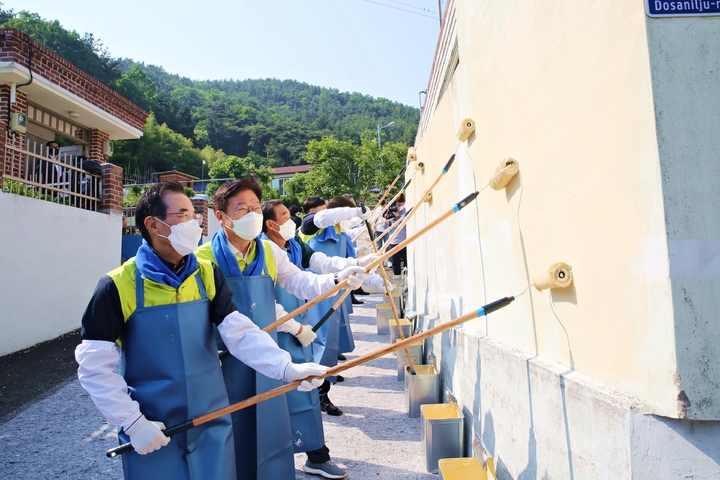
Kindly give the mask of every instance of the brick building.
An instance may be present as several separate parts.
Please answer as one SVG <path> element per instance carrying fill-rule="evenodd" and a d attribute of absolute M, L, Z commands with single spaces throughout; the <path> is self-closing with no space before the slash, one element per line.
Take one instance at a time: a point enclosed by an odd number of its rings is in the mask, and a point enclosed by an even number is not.
<path fill-rule="evenodd" d="M 45 144 L 51 140 L 61 140 L 66 158 L 86 158 L 102 165 L 102 191 L 97 193 L 101 200 L 95 209 L 107 212 L 122 212 L 122 169 L 109 163 L 113 140 L 138 138 L 142 135 L 147 113 L 108 87 L 16 29 L 0 29 L 0 129 L 5 133 L 0 135 L 0 179 L 7 179 L 27 185 L 31 188 L 39 188 L 38 180 L 30 171 L 32 162 L 47 155 Z M 81 173 L 80 164 L 62 160 L 64 165 L 57 167 L 68 175 Z M 55 189 L 67 188 L 67 182 L 53 185 Z"/>

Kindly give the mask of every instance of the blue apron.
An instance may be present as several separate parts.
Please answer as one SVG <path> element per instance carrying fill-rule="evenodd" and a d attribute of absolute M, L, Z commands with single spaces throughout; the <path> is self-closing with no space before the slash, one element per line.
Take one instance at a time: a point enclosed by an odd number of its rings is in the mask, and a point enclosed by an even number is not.
<path fill-rule="evenodd" d="M 235 456 L 237 465 L 238 479 L 277 480 L 295 480 L 294 454 L 286 395 L 280 395 L 231 414 L 235 441 Z M 263 265 L 263 274 L 258 275 L 234 277 L 226 276 L 226 281 L 233 294 L 233 301 L 239 312 L 247 316 L 261 329 L 275 322 L 275 306 L 274 283 L 271 277 L 265 273 L 264 258 L 257 258 Z M 283 381 L 271 379 L 257 372 L 231 355 L 222 362 L 222 369 L 230 403 L 234 403 L 283 385 Z M 216 336 L 219 349 L 226 350 L 225 344 Z M 274 331 L 269 333 L 277 342 L 277 335 Z"/>
<path fill-rule="evenodd" d="M 199 273 L 194 274 L 203 299 L 183 303 L 148 307 L 144 306 L 143 279 L 138 268 L 136 276 L 136 290 L 137 308 L 125 324 L 122 336 L 122 350 L 121 373 L 128 384 L 130 396 L 139 403 L 141 412 L 150 420 L 159 421 L 170 427 L 229 405 L 219 363 L 209 316 L 209 301 Z M 169 444 L 159 450 L 146 455 L 140 455 L 133 451 L 122 456 L 125 478 L 155 480 L 162 478 L 204 480 L 231 480 L 237 478 L 230 416 L 224 416 L 173 436 Z M 119 439 L 121 444 L 130 442 L 129 436 L 120 430 Z"/>
<path fill-rule="evenodd" d="M 352 313 L 352 303 L 349 294 L 340 306 L 337 311 L 339 323 L 338 353 L 348 353 L 354 351 L 355 347 L 353 336 L 349 319 L 349 314 Z M 322 252 L 328 256 L 338 256 L 343 258 L 347 258 L 347 235 L 335 233 L 334 237 L 332 236 L 327 236 L 324 241 L 319 240 L 319 235 L 312 238 L 307 242 L 313 250 Z M 338 297 L 332 298 L 328 299 L 328 305 L 320 315 L 315 323 L 327 312 Z M 317 306 L 321 305 L 325 306 L 325 300 Z M 343 291 L 337 294 L 342 295 Z"/>
<path fill-rule="evenodd" d="M 294 449 L 295 453 L 306 452 L 321 449 L 325 444 L 324 433 L 322 423 L 322 417 L 317 389 L 307 392 L 300 392 L 295 389 L 286 394 L 290 415 Z M 278 345 L 290 353 L 294 363 L 306 363 L 312 361 L 311 346 L 303 347 L 295 337 L 286 333 L 278 332 Z M 277 283 L 275 287 L 276 300 L 284 307 L 287 312 L 291 312 L 301 306 L 304 302 L 288 292 Z M 302 314 L 299 319 L 304 326 L 303 328 L 311 328 L 306 319 L 306 315 Z"/>

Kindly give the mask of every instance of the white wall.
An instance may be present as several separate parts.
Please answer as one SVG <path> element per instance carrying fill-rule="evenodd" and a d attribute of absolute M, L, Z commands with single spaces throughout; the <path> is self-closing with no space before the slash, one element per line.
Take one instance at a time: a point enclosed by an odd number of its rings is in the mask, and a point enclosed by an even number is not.
<path fill-rule="evenodd" d="M 0 264 L 2 268 L 0 295 L 0 355 L 10 353 L 56 337 L 80 327 L 82 315 L 100 277 L 120 264 L 121 229 L 121 216 L 112 216 L 7 193 L 0 192 Z"/>

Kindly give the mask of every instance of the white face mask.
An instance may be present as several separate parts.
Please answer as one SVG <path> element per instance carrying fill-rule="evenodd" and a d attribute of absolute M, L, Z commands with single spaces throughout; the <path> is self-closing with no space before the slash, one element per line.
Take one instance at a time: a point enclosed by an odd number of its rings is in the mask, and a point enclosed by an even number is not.
<path fill-rule="evenodd" d="M 296 229 L 295 223 L 289 218 L 284 224 L 280 225 L 275 222 L 274 223 L 280 227 L 279 232 L 280 236 L 286 241 L 290 240 L 290 239 L 294 238 Z"/>
<path fill-rule="evenodd" d="M 238 235 L 241 238 L 245 240 L 252 240 L 260 234 L 262 230 L 263 216 L 257 213 L 251 211 L 238 220 L 232 220 L 233 224 L 232 231 Z M 227 218 L 231 218 L 229 216 L 225 215 Z"/>
<path fill-rule="evenodd" d="M 351 229 L 352 225 L 352 221 L 350 220 L 344 220 L 340 222 L 340 225 L 341 231 L 346 232 Z"/>
<path fill-rule="evenodd" d="M 185 256 L 193 252 L 197 249 L 202 233 L 202 228 L 195 219 L 186 222 L 171 226 L 161 220 L 156 218 L 160 222 L 170 227 L 171 231 L 170 236 L 157 235 L 161 237 L 166 238 L 170 241 L 172 246 L 178 254 Z"/>

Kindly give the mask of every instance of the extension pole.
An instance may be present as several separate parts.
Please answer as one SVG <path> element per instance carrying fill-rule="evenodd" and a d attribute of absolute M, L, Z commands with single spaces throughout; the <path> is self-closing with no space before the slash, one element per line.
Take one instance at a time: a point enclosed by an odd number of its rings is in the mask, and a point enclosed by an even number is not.
<path fill-rule="evenodd" d="M 412 344 L 448 330 L 468 321 L 493 312 L 515 301 L 513 296 L 500 299 L 462 316 L 421 333 L 407 338 L 393 345 L 389 345 L 375 351 L 331 368 L 323 376 L 313 377 L 320 379 L 336 375 L 348 369 L 365 363 L 393 352 L 407 347 Z M 298 387 L 302 380 L 292 382 L 206 414 L 192 419 L 180 424 L 164 429 L 163 433 L 169 437 L 237 411 L 290 391 Z M 111 458 L 134 450 L 130 442 L 123 445 L 110 449 L 106 452 L 106 456 Z"/>
<path fill-rule="evenodd" d="M 386 197 L 405 171 L 407 167 L 407 163 L 396 176 L 396 177 L 380 198 L 377 203 L 380 204 Z"/>
<path fill-rule="evenodd" d="M 371 221 L 372 224 L 376 223 L 378 219 L 382 217 L 382 216 L 387 210 L 395 201 L 407 188 L 413 179 L 411 177 L 396 194 L 386 205 Z M 364 232 L 359 233 L 356 237 L 351 240 L 354 244 L 360 237 Z"/>
<path fill-rule="evenodd" d="M 389 226 L 388 231 L 392 230 L 393 232 L 384 245 L 379 251 L 382 253 L 408 222 L 419 209 L 417 204 L 412 210 L 408 211 L 404 219 L 396 226 Z M 433 183 L 419 198 L 418 204 L 424 201 L 425 198 L 431 193 L 434 188 L 447 173 L 455 158 L 455 153 L 450 158 L 447 163 Z"/>
<path fill-rule="evenodd" d="M 466 197 L 436 219 L 402 242 L 390 250 L 384 253 L 365 267 L 365 273 L 369 273 L 378 266 L 385 260 L 401 250 L 455 213 L 459 211 L 476 198 L 479 193 L 476 191 Z M 326 292 L 301 306 L 277 320 L 273 323 L 262 329 L 267 332 L 272 331 L 287 321 L 301 314 L 314 305 L 326 298 L 334 294 L 347 286 L 348 279 L 345 279 Z"/>

